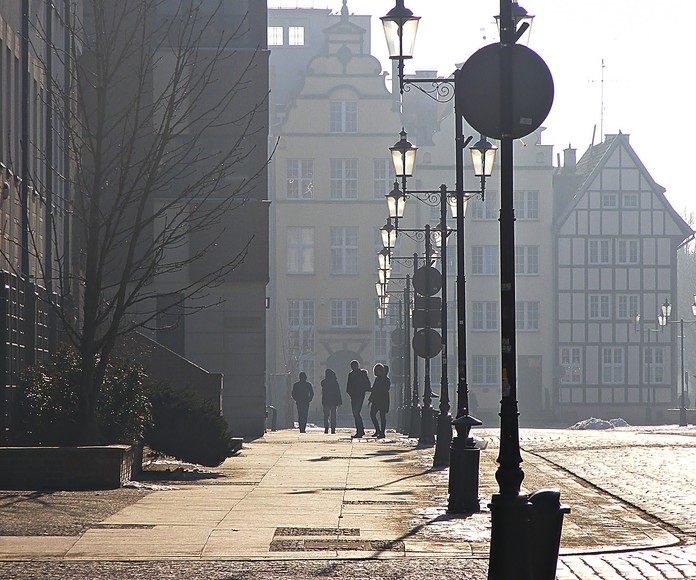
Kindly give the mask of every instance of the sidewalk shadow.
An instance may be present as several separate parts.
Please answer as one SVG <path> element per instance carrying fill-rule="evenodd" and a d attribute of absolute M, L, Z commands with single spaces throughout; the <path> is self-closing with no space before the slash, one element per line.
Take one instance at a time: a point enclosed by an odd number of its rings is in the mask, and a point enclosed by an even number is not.
<path fill-rule="evenodd" d="M 2 492 L 0 495 L 0 509 L 13 505 L 26 502 L 34 502 L 46 506 L 50 505 L 41 499 L 45 496 L 50 496 L 54 494 L 56 490 L 38 490 L 40 491 L 25 492 L 27 493 L 17 492 L 8 493 Z"/>
<path fill-rule="evenodd" d="M 203 471 L 184 469 L 179 467 L 173 470 L 168 469 L 164 470 L 143 470 L 134 480 L 142 482 L 185 481 L 197 481 L 224 478 L 226 475 L 212 471 Z"/>

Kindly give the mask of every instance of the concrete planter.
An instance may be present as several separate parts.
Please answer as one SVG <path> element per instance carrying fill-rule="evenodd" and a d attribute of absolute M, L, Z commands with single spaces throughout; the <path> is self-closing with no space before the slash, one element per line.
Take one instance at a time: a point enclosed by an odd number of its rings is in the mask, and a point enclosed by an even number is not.
<path fill-rule="evenodd" d="M 0 488 L 29 490 L 42 489 L 74 490 L 95 489 L 114 489 L 138 475 L 142 462 L 142 447 L 129 445 L 109 445 L 105 446 L 64 447 L 0 447 Z"/>

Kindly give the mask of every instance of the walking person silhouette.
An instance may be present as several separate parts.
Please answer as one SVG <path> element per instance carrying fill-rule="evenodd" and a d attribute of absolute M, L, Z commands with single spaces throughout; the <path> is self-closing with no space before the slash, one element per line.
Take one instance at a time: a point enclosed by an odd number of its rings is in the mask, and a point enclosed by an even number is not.
<path fill-rule="evenodd" d="M 330 426 L 332 435 L 336 433 L 336 415 L 337 407 L 342 404 L 342 399 L 338 382 L 335 372 L 331 369 L 326 368 L 325 377 L 321 382 L 322 392 L 322 403 L 324 418 L 324 432 L 328 433 Z"/>
<path fill-rule="evenodd" d="M 351 369 L 348 376 L 346 390 L 351 400 L 351 406 L 356 428 L 356 433 L 350 437 L 355 438 L 361 438 L 365 435 L 363 421 L 361 416 L 361 412 L 366 392 L 370 391 L 370 382 L 366 369 L 361 369 L 357 360 L 354 360 L 350 363 Z"/>
<path fill-rule="evenodd" d="M 387 375 L 389 368 L 378 362 L 373 368 L 374 380 L 371 393 L 368 400 L 370 404 L 370 417 L 375 428 L 374 436 L 377 438 L 384 438 L 386 427 L 386 416 L 389 410 L 390 399 L 389 398 L 390 380 Z M 381 421 L 378 422 L 378 414 Z"/>
<path fill-rule="evenodd" d="M 298 423 L 300 432 L 305 434 L 310 401 L 313 399 L 314 392 L 311 384 L 307 380 L 307 376 L 305 372 L 299 372 L 299 380 L 293 385 L 292 392 L 292 397 L 296 402 L 298 414 Z"/>

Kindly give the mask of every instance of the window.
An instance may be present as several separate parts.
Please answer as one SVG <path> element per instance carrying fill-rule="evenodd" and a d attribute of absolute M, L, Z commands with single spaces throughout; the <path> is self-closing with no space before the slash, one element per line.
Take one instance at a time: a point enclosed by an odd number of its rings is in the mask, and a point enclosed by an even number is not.
<path fill-rule="evenodd" d="M 663 384 L 665 379 L 664 354 L 664 347 L 647 347 L 644 351 L 644 370 L 645 382 L 648 384 Z"/>
<path fill-rule="evenodd" d="M 287 268 L 288 274 L 314 274 L 314 227 L 288 227 L 287 232 Z"/>
<path fill-rule="evenodd" d="M 341 327 L 345 328 L 358 326 L 358 300 L 337 300 L 331 300 L 331 327 Z"/>
<path fill-rule="evenodd" d="M 582 364 L 581 349 L 578 347 L 562 347 L 560 350 L 561 383 L 568 384 L 578 384 L 582 382 Z"/>
<path fill-rule="evenodd" d="M 358 227 L 351 226 L 349 227 L 330 227 L 331 264 L 331 273 L 337 275 L 354 275 L 358 274 Z"/>
<path fill-rule="evenodd" d="M 638 240 L 618 240 L 617 244 L 618 248 L 617 255 L 617 263 L 622 264 L 639 264 L 639 244 Z"/>
<path fill-rule="evenodd" d="M 617 347 L 606 347 L 602 349 L 602 384 L 624 384 L 624 353 L 623 348 Z"/>
<path fill-rule="evenodd" d="M 471 378 L 472 384 L 485 385 L 493 385 L 498 383 L 498 365 L 496 356 L 477 355 L 472 357 Z"/>
<path fill-rule="evenodd" d="M 625 193 L 622 198 L 623 202 L 623 207 L 631 209 L 632 208 L 639 208 L 639 195 L 636 193 Z"/>
<path fill-rule="evenodd" d="M 538 191 L 514 191 L 514 200 L 515 218 L 518 220 L 539 220 L 539 195 Z"/>
<path fill-rule="evenodd" d="M 283 26 L 269 26 L 267 30 L 268 36 L 267 40 L 268 46 L 282 46 L 284 42 L 283 41 Z"/>
<path fill-rule="evenodd" d="M 609 319 L 611 315 L 610 310 L 610 296 L 603 294 L 591 294 L 589 297 L 589 319 Z"/>
<path fill-rule="evenodd" d="M 301 299 L 292 299 L 288 301 L 287 320 L 287 352 L 289 361 L 298 374 L 301 370 L 306 372 L 309 381 L 313 383 L 315 351 L 314 337 L 315 313 L 315 304 L 313 300 Z"/>
<path fill-rule="evenodd" d="M 332 101 L 330 104 L 330 132 L 335 133 L 356 133 L 358 130 L 357 107 L 357 101 Z"/>
<path fill-rule="evenodd" d="M 603 209 L 612 208 L 618 208 L 618 195 L 614 193 L 603 193 L 601 196 L 601 206 Z"/>
<path fill-rule="evenodd" d="M 472 331 L 493 331 L 498 329 L 498 313 L 497 302 L 489 301 L 491 302 L 472 302 Z"/>
<path fill-rule="evenodd" d="M 497 246 L 472 246 L 472 274 L 477 275 L 496 275 L 498 272 L 498 255 Z"/>
<path fill-rule="evenodd" d="M 471 215 L 472 220 L 479 221 L 496 220 L 499 216 L 499 211 L 498 194 L 496 191 L 486 190 L 485 197 L 485 201 L 483 201 L 476 199 L 470 201 Z"/>
<path fill-rule="evenodd" d="M 393 330 L 382 327 L 376 326 L 374 336 L 375 344 L 375 358 L 382 363 L 386 362 L 388 357 L 388 340 L 389 334 Z"/>
<path fill-rule="evenodd" d="M 387 194 L 391 191 L 393 181 L 391 173 L 391 163 L 390 159 L 384 158 L 374 159 L 373 170 L 373 191 L 375 199 L 384 199 Z"/>
<path fill-rule="evenodd" d="M 634 319 L 636 313 L 640 312 L 639 305 L 639 295 L 617 295 L 617 319 Z"/>
<path fill-rule="evenodd" d="M 293 46 L 304 46 L 305 42 L 305 28 L 302 26 L 290 26 L 288 29 L 288 45 Z"/>
<path fill-rule="evenodd" d="M 358 159 L 330 159 L 330 195 L 331 199 L 357 199 L 358 177 Z"/>
<path fill-rule="evenodd" d="M 516 329 L 519 331 L 539 331 L 539 302 L 535 301 L 521 301 L 516 303 Z"/>
<path fill-rule="evenodd" d="M 286 159 L 287 185 L 286 191 L 288 199 L 313 199 L 313 185 L 314 163 L 314 159 Z"/>
<path fill-rule="evenodd" d="M 314 354 L 314 338 L 315 308 L 313 300 L 306 300 L 292 299 L 288 301 L 288 352 L 292 357 L 310 354 Z"/>
<path fill-rule="evenodd" d="M 610 261 L 610 241 L 605 239 L 600 240 L 589 240 L 589 249 L 588 262 L 591 264 L 608 264 Z"/>
<path fill-rule="evenodd" d="M 520 275 L 539 275 L 539 246 L 515 246 L 515 274 Z"/>

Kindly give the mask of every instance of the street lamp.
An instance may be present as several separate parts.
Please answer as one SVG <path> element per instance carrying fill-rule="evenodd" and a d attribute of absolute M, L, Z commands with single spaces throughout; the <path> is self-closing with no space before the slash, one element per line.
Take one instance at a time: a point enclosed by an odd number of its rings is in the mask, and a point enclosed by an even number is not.
<path fill-rule="evenodd" d="M 481 134 L 479 141 L 470 147 L 472 162 L 475 176 L 480 178 L 481 182 L 481 187 L 482 193 L 485 189 L 485 179 L 491 176 L 497 151 L 497 147 L 494 146 Z"/>
<path fill-rule="evenodd" d="M 394 219 L 397 225 L 399 219 L 403 218 L 406 200 L 406 194 L 399 189 L 398 181 L 394 181 L 394 189 L 389 192 L 386 196 L 388 211 L 388 217 Z"/>
<path fill-rule="evenodd" d="M 399 75 L 400 83 L 400 92 L 403 93 L 403 60 L 412 58 L 419 21 L 420 17 L 414 16 L 412 11 L 404 6 L 404 0 L 396 0 L 396 5 L 381 19 L 386 40 L 390 59 L 398 60 Z"/>
<path fill-rule="evenodd" d="M 688 426 L 686 402 L 686 375 L 684 367 L 684 324 L 696 324 L 696 320 L 686 321 L 682 318 L 678 321 L 670 321 L 672 306 L 667 298 L 661 306 L 661 313 L 658 318 L 660 326 L 663 327 L 669 323 L 674 323 L 678 322 L 680 326 L 680 361 L 681 389 L 679 405 L 679 426 L 683 427 Z M 694 295 L 691 307 L 692 313 L 696 317 L 696 295 Z"/>
<path fill-rule="evenodd" d="M 392 250 L 396 246 L 397 231 L 396 227 L 392 225 L 391 218 L 388 218 L 387 223 L 379 229 L 380 231 L 383 247 L 388 250 Z"/>
<path fill-rule="evenodd" d="M 413 175 L 413 170 L 415 163 L 416 153 L 418 148 L 413 145 L 407 138 L 407 132 L 402 128 L 400 135 L 400 139 L 390 148 L 392 161 L 396 176 L 404 179 Z"/>
<path fill-rule="evenodd" d="M 449 203 L 457 223 L 457 347 L 458 371 L 457 394 L 457 417 L 452 423 L 458 432 L 450 447 L 449 498 L 448 512 L 453 513 L 470 513 L 479 510 L 478 481 L 479 452 L 469 434 L 472 426 L 482 423 L 469 415 L 469 407 L 467 377 L 465 274 L 464 220 L 467 199 L 464 184 L 464 150 L 472 138 L 463 136 L 463 121 L 456 93 L 460 70 L 456 70 L 450 79 L 404 78 L 404 59 L 412 58 L 418 19 L 412 12 L 404 7 L 403 0 L 396 0 L 396 7 L 382 19 L 391 60 L 398 60 L 399 91 L 402 95 L 406 84 L 435 86 L 438 101 L 445 94 L 454 99 L 455 141 L 455 164 L 456 182 L 454 201 Z M 472 157 L 478 155 L 483 174 L 481 178 L 481 190 L 477 192 L 483 200 L 485 189 L 485 177 L 490 176 L 495 148 L 486 146 L 482 139 L 479 147 L 472 148 Z M 405 148 L 400 140 L 391 150 L 397 177 L 402 176 L 402 195 L 407 196 L 406 165 L 405 156 L 397 157 L 394 152 Z M 444 420 L 449 420 L 449 415 L 441 415 Z M 401 158 L 401 165 L 397 168 L 396 163 Z M 453 434 L 449 426 L 449 438 Z M 443 310 L 447 306 L 443 299 Z M 405 142 L 405 132 L 401 132 Z M 424 94 L 431 94 L 425 89 Z"/>
<path fill-rule="evenodd" d="M 531 27 L 535 16 L 528 14 L 527 10 L 518 4 L 517 0 L 512 0 L 511 7 L 511 14 L 515 28 L 515 42 L 519 42 L 526 33 L 526 41 L 528 41 L 531 34 Z M 502 38 L 501 25 L 501 18 L 500 14 L 495 16 L 496 23 L 499 33 Z"/>

